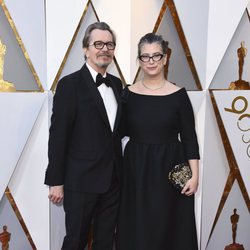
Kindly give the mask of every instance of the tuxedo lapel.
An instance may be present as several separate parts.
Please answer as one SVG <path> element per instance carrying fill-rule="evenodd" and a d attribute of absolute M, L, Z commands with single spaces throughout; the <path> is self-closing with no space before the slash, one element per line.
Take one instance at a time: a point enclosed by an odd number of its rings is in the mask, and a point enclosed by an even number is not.
<path fill-rule="evenodd" d="M 110 126 L 106 110 L 104 104 L 103 100 L 96 86 L 95 87 L 95 83 L 86 65 L 84 65 L 81 70 L 81 76 L 82 80 L 87 86 L 99 111 L 106 125 L 110 128 Z"/>
<path fill-rule="evenodd" d="M 115 132 L 118 126 L 119 120 L 120 120 L 121 112 L 121 101 L 120 94 L 117 89 L 116 84 L 113 79 L 108 75 L 110 74 L 107 74 L 107 77 L 109 77 L 111 87 L 113 90 L 117 103 L 117 111 L 114 127 L 113 132 Z"/>

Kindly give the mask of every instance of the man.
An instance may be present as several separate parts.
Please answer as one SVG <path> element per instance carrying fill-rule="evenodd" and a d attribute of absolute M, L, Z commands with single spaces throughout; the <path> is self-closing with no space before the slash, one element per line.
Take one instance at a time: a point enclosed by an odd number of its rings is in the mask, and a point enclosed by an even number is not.
<path fill-rule="evenodd" d="M 83 39 L 83 49 L 86 62 L 80 70 L 65 77 L 59 81 L 53 103 L 53 112 L 51 120 L 49 143 L 49 164 L 46 172 L 45 183 L 50 186 L 49 199 L 55 203 L 59 203 L 64 197 L 64 202 L 66 233 L 63 243 L 62 249 L 83 250 L 87 243 L 87 238 L 92 221 L 93 223 L 93 250 L 112 250 L 119 195 L 118 178 L 121 159 L 121 143 L 118 131 L 118 124 L 121 116 L 120 93 L 122 89 L 122 82 L 116 77 L 105 72 L 113 59 L 116 40 L 114 33 L 106 23 L 98 22 L 88 26 Z"/>

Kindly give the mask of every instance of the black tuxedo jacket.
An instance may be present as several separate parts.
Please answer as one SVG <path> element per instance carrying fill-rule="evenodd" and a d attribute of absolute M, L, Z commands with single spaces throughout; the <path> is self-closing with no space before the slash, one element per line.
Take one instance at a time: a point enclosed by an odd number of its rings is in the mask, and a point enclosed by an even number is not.
<path fill-rule="evenodd" d="M 104 104 L 100 94 L 86 65 L 84 65 L 80 70 L 62 78 L 59 82 L 57 88 L 53 101 L 53 111 L 51 121 L 48 156 L 49 156 L 49 163 L 46 171 L 45 182 L 48 186 L 64 185 L 64 188 L 69 190 L 92 193 L 102 193 L 106 192 L 110 184 L 114 166 L 119 179 L 121 160 L 121 142 L 118 127 L 121 115 L 121 110 L 120 93 L 122 89 L 122 84 L 119 78 L 109 74 L 106 75 L 110 80 L 117 102 L 117 113 L 114 128 L 112 133 Z"/>

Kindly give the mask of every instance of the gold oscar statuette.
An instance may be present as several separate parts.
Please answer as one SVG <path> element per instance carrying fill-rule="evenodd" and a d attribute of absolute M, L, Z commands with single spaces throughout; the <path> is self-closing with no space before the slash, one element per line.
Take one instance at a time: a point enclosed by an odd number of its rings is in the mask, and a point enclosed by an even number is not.
<path fill-rule="evenodd" d="M 235 209 L 234 208 L 233 213 L 230 218 L 232 226 L 232 235 L 233 243 L 225 247 L 225 250 L 244 250 L 244 249 L 243 245 L 236 243 L 237 226 L 239 219 L 239 215 L 235 212 L 237 212 L 237 209 Z"/>
<path fill-rule="evenodd" d="M 4 68 L 4 58 L 6 51 L 6 45 L 4 45 L 1 41 L 0 39 L 0 92 L 12 92 L 16 91 L 16 90 L 13 84 L 4 80 L 3 78 Z"/>
<path fill-rule="evenodd" d="M 244 45 L 244 41 L 241 42 L 241 47 L 237 49 L 238 61 L 239 70 L 238 68 L 239 78 L 240 79 L 233 82 L 231 82 L 229 88 L 231 90 L 250 90 L 250 85 L 248 81 L 242 80 L 243 67 L 244 63 L 244 58 L 246 57 L 247 53 L 247 49 Z"/>
<path fill-rule="evenodd" d="M 7 230 L 7 226 L 5 224 L 3 227 L 3 231 L 4 232 L 0 233 L 0 241 L 2 245 L 2 250 L 9 250 L 9 243 L 11 235 Z"/>

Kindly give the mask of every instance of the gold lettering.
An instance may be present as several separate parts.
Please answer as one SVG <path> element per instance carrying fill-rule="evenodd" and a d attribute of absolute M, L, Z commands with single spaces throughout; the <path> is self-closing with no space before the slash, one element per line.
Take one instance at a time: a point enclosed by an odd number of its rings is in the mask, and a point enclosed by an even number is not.
<path fill-rule="evenodd" d="M 237 123 L 237 128 L 238 126 L 239 130 L 244 131 L 249 131 L 250 130 L 250 126 L 248 129 L 244 129 L 240 127 L 239 122 L 240 121 L 244 118 L 249 118 L 250 120 L 250 115 L 248 114 L 244 114 L 240 116 L 238 120 L 239 120 Z"/>
<path fill-rule="evenodd" d="M 243 114 L 246 110 L 248 107 L 248 100 L 243 96 L 238 96 L 232 100 L 231 108 L 224 108 L 225 111 L 237 114 L 241 114 L 237 122 L 237 126 L 239 130 L 245 132 L 250 130 L 250 127 L 247 128 L 243 128 L 242 124 L 244 119 L 248 117 L 247 122 L 246 120 L 247 125 L 250 118 L 250 114 Z M 247 144 L 250 143 L 250 139 L 249 137 L 246 137 L 246 134 L 243 134 L 242 137 L 242 142 Z M 240 101 L 244 103 L 244 106 L 240 108 L 238 107 L 237 109 L 236 105 L 237 101 Z M 248 157 L 250 158 L 250 144 L 247 147 L 246 152 Z"/>
<path fill-rule="evenodd" d="M 232 103 L 231 109 L 227 108 L 223 108 L 225 109 L 225 111 L 234 113 L 241 114 L 246 110 L 248 106 L 248 102 L 246 98 L 242 96 L 239 96 L 235 98 Z M 245 105 L 244 106 L 241 110 L 237 110 L 235 105 L 238 100 L 242 100 L 243 101 Z"/>
<path fill-rule="evenodd" d="M 242 141 L 245 143 L 249 143 L 250 141 L 250 139 L 247 141 L 244 140 L 244 137 L 245 135 L 242 136 Z"/>
<path fill-rule="evenodd" d="M 247 154 L 250 159 L 250 143 L 247 148 Z"/>

